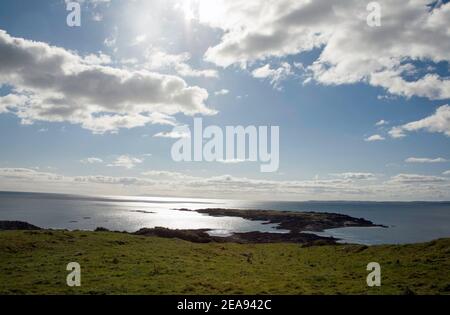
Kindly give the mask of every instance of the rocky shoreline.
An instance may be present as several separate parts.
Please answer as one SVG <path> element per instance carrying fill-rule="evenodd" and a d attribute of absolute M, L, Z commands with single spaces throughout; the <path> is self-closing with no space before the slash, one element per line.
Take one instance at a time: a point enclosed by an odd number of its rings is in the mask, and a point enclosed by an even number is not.
<path fill-rule="evenodd" d="M 319 212 L 298 212 L 288 211 L 266 210 L 246 210 L 234 209 L 212 208 L 193 210 L 185 209 L 177 209 L 180 211 L 193 211 L 211 216 L 221 217 L 225 216 L 232 217 L 240 217 L 248 220 L 257 221 L 264 221 L 268 224 L 278 224 L 277 229 L 288 230 L 292 233 L 300 233 L 305 231 L 316 232 L 321 232 L 327 229 L 347 227 L 387 227 L 382 225 L 377 225 L 370 221 L 363 218 L 356 218 L 342 214 Z"/>
<path fill-rule="evenodd" d="M 346 227 L 381 227 L 363 218 L 354 218 L 346 215 L 331 213 L 303 212 L 276 211 L 264 210 L 252 210 L 222 209 L 218 208 L 216 209 L 201 209 L 197 210 L 183 209 L 175 209 L 179 211 L 194 211 L 205 215 L 216 216 L 240 217 L 249 220 L 258 221 L 262 221 L 266 224 L 277 224 L 276 229 L 285 230 L 289 230 L 289 233 L 274 233 L 254 231 L 253 232 L 235 233 L 233 235 L 222 237 L 210 235 L 208 229 L 188 230 L 175 230 L 161 227 L 149 228 L 144 228 L 134 233 L 120 232 L 130 234 L 144 236 L 153 236 L 167 238 L 175 238 L 197 243 L 208 243 L 212 242 L 223 243 L 237 243 L 246 244 L 269 243 L 296 243 L 306 245 L 329 245 L 336 244 L 337 239 L 330 237 L 325 237 L 306 232 L 320 232 L 327 229 Z M 35 226 L 24 222 L 14 221 L 0 221 L 0 230 L 41 230 L 41 228 Z M 108 229 L 100 227 L 95 230 L 97 232 L 110 232 Z"/>
<path fill-rule="evenodd" d="M 267 243 L 295 243 L 311 245 L 329 245 L 336 244 L 337 239 L 329 237 L 324 237 L 309 233 L 277 233 L 261 232 L 257 231 L 241 233 L 233 233 L 232 235 L 223 237 L 214 236 L 207 233 L 211 230 L 206 229 L 192 230 L 176 230 L 165 228 L 157 227 L 151 229 L 145 228 L 131 234 L 146 236 L 154 236 L 166 238 L 176 238 L 196 243 L 209 243 L 213 242 L 220 243 L 258 244 Z"/>

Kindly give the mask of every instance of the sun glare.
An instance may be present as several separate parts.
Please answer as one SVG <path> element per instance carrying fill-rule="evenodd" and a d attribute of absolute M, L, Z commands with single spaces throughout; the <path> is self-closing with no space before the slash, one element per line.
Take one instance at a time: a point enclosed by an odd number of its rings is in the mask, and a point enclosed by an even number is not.
<path fill-rule="evenodd" d="M 213 23 L 223 18 L 224 16 L 224 9 L 223 0 L 180 0 L 177 5 L 183 13 L 186 20 L 189 21 L 196 19 L 202 22 L 209 23 Z"/>
<path fill-rule="evenodd" d="M 222 0 L 198 0 L 198 12 L 199 20 L 203 22 L 216 22 L 224 18 L 224 14 L 225 12 L 223 2 Z"/>
<path fill-rule="evenodd" d="M 186 21 L 190 21 L 195 19 L 196 17 L 195 9 L 197 5 L 197 1 L 191 0 L 184 0 L 178 3 L 179 6 L 184 15 Z"/>

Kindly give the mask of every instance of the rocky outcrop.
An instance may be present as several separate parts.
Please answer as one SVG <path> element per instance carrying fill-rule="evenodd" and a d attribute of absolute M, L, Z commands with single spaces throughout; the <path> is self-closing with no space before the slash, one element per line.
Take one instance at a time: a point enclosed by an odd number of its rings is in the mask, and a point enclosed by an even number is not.
<path fill-rule="evenodd" d="M 307 233 L 271 233 L 254 231 L 256 232 L 235 233 L 230 236 L 222 237 L 209 235 L 207 229 L 191 230 L 175 230 L 159 227 L 150 229 L 144 228 L 131 234 L 145 236 L 153 236 L 167 238 L 175 238 L 196 243 L 208 243 L 212 242 L 221 243 L 234 243 L 247 244 L 270 243 L 298 243 L 306 245 L 328 245 L 336 243 L 336 239 L 328 237 L 323 237 Z"/>
<path fill-rule="evenodd" d="M 316 212 L 301 212 L 285 211 L 263 210 L 250 210 L 228 209 L 206 209 L 194 210 L 194 211 L 212 216 L 217 216 L 240 217 L 249 220 L 260 221 L 264 221 L 268 224 L 278 224 L 277 229 L 289 230 L 292 233 L 300 233 L 304 231 L 320 232 L 328 229 L 346 227 L 369 227 L 380 226 L 382 225 L 377 225 L 368 220 L 361 218 L 356 218 L 343 214 Z"/>
<path fill-rule="evenodd" d="M 3 230 L 40 230 L 42 229 L 38 227 L 28 223 L 19 221 L 0 221 L 0 231 Z"/>

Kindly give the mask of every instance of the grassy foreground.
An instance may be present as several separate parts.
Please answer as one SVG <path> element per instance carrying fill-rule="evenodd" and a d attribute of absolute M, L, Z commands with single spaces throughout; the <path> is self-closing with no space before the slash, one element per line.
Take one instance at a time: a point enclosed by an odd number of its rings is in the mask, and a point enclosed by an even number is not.
<path fill-rule="evenodd" d="M 137 236 L 118 233 L 101 232 L 27 231 L 2 231 L 0 235 L 0 294 L 300 294 L 450 294 L 450 239 L 444 239 L 428 243 L 402 246 L 378 246 L 370 247 L 351 245 L 303 247 L 295 244 L 261 244 L 257 245 L 221 244 L 196 244 L 180 240 Z M 372 261 L 380 263 L 382 270 L 382 286 L 371 288 L 366 286 L 367 264 Z M 81 287 L 71 288 L 66 285 L 66 265 L 70 262 L 78 262 L 81 266 Z"/>

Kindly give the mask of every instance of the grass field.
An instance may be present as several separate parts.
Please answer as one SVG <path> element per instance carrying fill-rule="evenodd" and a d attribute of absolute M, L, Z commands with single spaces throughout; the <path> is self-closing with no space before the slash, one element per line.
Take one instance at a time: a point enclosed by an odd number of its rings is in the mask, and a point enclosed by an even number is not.
<path fill-rule="evenodd" d="M 0 294 L 7 294 L 306 294 L 450 294 L 450 239 L 444 239 L 428 243 L 402 246 L 376 246 L 370 247 L 350 245 L 303 247 L 295 244 L 261 244 L 257 245 L 221 244 L 196 244 L 179 240 L 105 232 L 23 231 L 2 231 L 0 235 Z M 382 270 L 382 286 L 370 288 L 366 285 L 366 265 L 372 261 L 380 263 Z M 78 262 L 81 266 L 81 287 L 70 288 L 66 284 L 66 265 L 70 262 Z"/>

